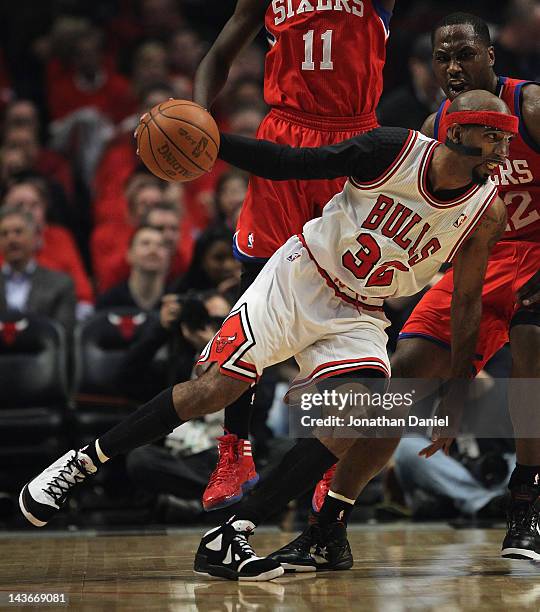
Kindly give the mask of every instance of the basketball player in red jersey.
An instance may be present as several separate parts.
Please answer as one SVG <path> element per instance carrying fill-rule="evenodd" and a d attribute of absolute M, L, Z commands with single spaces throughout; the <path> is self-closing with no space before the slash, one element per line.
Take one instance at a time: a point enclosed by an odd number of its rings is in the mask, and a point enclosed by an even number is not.
<path fill-rule="evenodd" d="M 282 144 L 314 147 L 336 143 L 377 127 L 375 111 L 383 88 L 382 72 L 384 67 L 390 19 L 395 0 L 251 0 L 238 0 L 236 9 L 201 64 L 195 76 L 193 100 L 209 109 L 226 82 L 230 66 L 238 55 L 255 37 L 263 26 L 267 31 L 270 48 L 266 56 L 264 97 L 271 110 L 259 127 L 256 137 Z M 272 254 L 292 235 L 297 234 L 308 220 L 320 216 L 323 207 L 343 186 L 345 180 L 272 182 L 253 176 L 239 218 L 233 246 L 234 254 L 243 264 L 240 295 L 250 286 Z M 241 402 L 225 411 L 225 428 L 228 433 L 219 439 L 219 461 L 203 497 L 203 506 L 208 510 L 224 507 L 238 501 L 258 480 L 248 439 L 253 393 L 249 392 Z"/>
<path fill-rule="evenodd" d="M 487 25 L 474 15 L 455 13 L 443 19 L 433 31 L 433 68 L 438 81 L 448 98 L 436 113 L 427 119 L 422 130 L 426 135 L 442 139 L 440 128 L 450 102 L 463 92 L 475 89 L 485 89 L 501 97 L 520 120 L 519 134 L 510 144 L 510 155 L 494 177 L 507 208 L 507 227 L 502 239 L 493 250 L 487 267 L 482 304 L 482 315 L 475 366 L 477 372 L 510 339 L 513 378 L 540 378 L 540 272 L 540 265 L 540 84 L 495 75 L 493 67 L 495 59 Z M 540 413 L 531 409 L 523 395 L 509 405 L 516 435 L 517 464 L 509 484 L 512 502 L 508 517 L 508 531 L 503 543 L 502 556 L 540 560 L 540 444 L 538 440 L 522 438 L 525 434 L 540 431 Z M 391 359 L 394 378 L 448 378 L 450 370 L 450 318 L 453 274 L 451 270 L 421 300 L 403 328 L 396 352 Z M 314 497 L 322 506 L 321 514 L 332 518 L 341 512 L 345 521 L 358 494 L 374 475 L 371 465 L 384 465 L 376 456 L 366 457 L 359 445 L 358 451 L 339 463 L 332 483 L 320 482 Z M 310 551 L 313 541 L 317 540 L 317 525 L 310 527 L 298 538 L 272 556 L 294 567 L 317 567 Z M 429 456 L 441 448 L 447 449 L 451 440 L 442 438 L 426 449 L 424 455 Z M 392 449 L 380 450 L 390 459 Z M 535 422 L 530 421 L 531 414 L 539 414 Z M 523 414 L 527 415 L 527 422 L 523 423 Z"/>

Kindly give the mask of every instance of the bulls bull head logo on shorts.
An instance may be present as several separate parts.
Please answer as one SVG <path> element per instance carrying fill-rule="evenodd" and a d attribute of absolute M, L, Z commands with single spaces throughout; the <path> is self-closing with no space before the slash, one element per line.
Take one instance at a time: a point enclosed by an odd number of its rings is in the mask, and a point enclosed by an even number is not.
<path fill-rule="evenodd" d="M 217 335 L 215 342 L 215 349 L 217 353 L 221 353 L 227 345 L 234 342 L 237 337 L 236 333 L 231 336 L 225 336 Z"/>

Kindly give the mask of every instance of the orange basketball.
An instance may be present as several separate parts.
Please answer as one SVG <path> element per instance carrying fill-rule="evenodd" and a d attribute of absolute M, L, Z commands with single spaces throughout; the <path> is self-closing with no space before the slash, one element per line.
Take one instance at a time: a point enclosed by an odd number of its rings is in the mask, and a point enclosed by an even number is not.
<path fill-rule="evenodd" d="M 212 169 L 218 154 L 220 141 L 219 131 L 213 118 L 205 109 L 191 101 L 170 99 L 157 105 L 142 117 L 135 133 L 139 156 L 150 171 L 161 179 L 180 182 L 193 180 Z"/>

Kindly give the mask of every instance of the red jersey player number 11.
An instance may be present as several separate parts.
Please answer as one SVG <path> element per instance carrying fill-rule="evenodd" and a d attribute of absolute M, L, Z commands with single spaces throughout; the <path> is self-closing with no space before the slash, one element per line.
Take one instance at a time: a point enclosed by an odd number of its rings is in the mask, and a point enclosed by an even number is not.
<path fill-rule="evenodd" d="M 315 115 L 323 122 L 325 117 L 356 117 L 374 113 L 382 88 L 382 71 L 384 64 L 389 27 L 390 14 L 381 2 L 373 0 L 275 0 L 268 6 L 264 21 L 270 47 L 265 61 L 265 101 L 270 106 Z"/>

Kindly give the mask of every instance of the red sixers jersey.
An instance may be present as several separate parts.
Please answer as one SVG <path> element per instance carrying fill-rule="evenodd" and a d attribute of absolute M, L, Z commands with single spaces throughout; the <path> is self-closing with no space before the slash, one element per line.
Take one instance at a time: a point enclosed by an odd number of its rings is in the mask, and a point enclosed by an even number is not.
<path fill-rule="evenodd" d="M 511 143 L 509 156 L 504 165 L 499 167 L 497 174 L 492 177 L 494 181 L 498 186 L 500 196 L 506 204 L 508 221 L 502 240 L 514 240 L 540 242 L 540 145 L 535 142 L 527 131 L 521 112 L 521 93 L 523 86 L 532 82 L 499 76 L 496 93 L 508 106 L 519 119 L 519 133 Z M 440 107 L 436 117 L 434 135 L 440 141 L 444 135 L 439 134 L 440 121 L 446 114 L 450 101 L 446 100 Z"/>
<path fill-rule="evenodd" d="M 374 113 L 383 89 L 382 71 L 385 61 L 390 15 L 376 0 L 273 0 L 269 5 L 265 18 L 265 25 L 271 47 L 267 54 L 265 68 L 265 100 L 268 105 L 286 110 L 294 110 L 313 115 L 344 117 Z"/>

